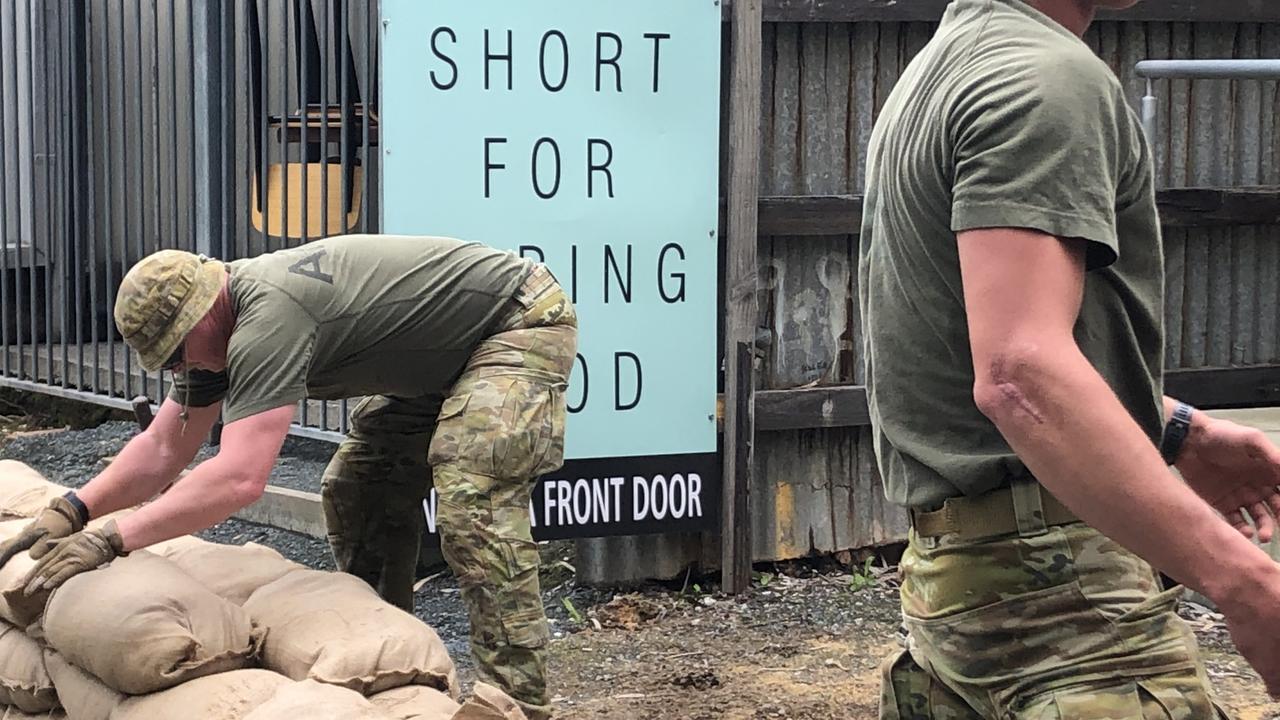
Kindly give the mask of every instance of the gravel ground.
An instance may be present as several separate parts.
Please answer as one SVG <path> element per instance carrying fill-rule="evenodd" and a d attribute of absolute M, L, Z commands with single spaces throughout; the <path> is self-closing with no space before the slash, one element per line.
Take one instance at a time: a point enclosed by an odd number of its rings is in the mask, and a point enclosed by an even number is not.
<path fill-rule="evenodd" d="M 558 717 L 568 720 L 699 720 L 785 718 L 796 720 L 862 719 L 875 716 L 879 695 L 879 662 L 897 647 L 896 568 L 880 566 L 868 577 L 857 562 L 784 563 L 756 576 L 755 587 L 742 598 L 727 598 L 716 594 L 714 578 L 693 576 L 673 585 L 649 584 L 627 593 L 578 586 L 574 580 L 572 543 L 543 543 L 542 587 L 553 636 L 549 672 Z M 115 454 L 137 430 L 132 422 L 110 422 L 88 429 L 7 433 L 0 426 L 0 457 L 24 461 L 58 484 L 80 487 L 102 467 L 101 458 Z M 1269 702 L 1256 675 L 1234 650 L 1220 615 L 1186 602 L 1180 609 L 1199 637 L 1210 677 L 1229 710 L 1242 720 L 1280 720 L 1280 705 Z M 447 570 L 428 574 L 415 594 L 415 614 L 437 630 L 454 658 L 467 693 L 475 675 L 467 644 L 468 619 L 455 582 Z M 232 519 L 200 534 L 204 539 L 231 544 L 260 543 L 314 569 L 334 569 L 325 540 Z M 270 481 L 274 484 L 316 492 L 333 444 L 290 438 Z"/>

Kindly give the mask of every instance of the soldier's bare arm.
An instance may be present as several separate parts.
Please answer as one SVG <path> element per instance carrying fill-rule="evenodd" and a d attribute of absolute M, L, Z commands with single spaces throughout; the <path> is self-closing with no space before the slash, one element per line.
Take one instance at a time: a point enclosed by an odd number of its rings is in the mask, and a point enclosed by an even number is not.
<path fill-rule="evenodd" d="M 1236 531 L 1186 485 L 1171 481 L 1171 473 L 1153 444 L 1079 348 L 1073 333 L 1083 294 L 1085 242 L 1059 239 L 1034 230 L 996 228 L 960 232 L 958 244 L 975 377 L 974 399 L 1039 481 L 1083 520 L 1140 555 L 1156 567 L 1212 598 L 1230 619 L 1237 643 L 1274 691 L 1280 690 L 1280 644 L 1273 641 L 1280 617 L 1280 568 L 1261 550 Z"/>
<path fill-rule="evenodd" d="M 130 551 L 207 528 L 228 518 L 234 512 L 253 503 L 261 497 L 294 415 L 294 407 L 290 405 L 262 412 L 224 426 L 219 454 L 201 463 L 157 500 L 120 519 L 118 525 L 125 549 Z"/>
<path fill-rule="evenodd" d="M 77 493 L 89 510 L 91 517 L 98 517 L 145 502 L 174 480 L 182 470 L 192 461 L 219 415 L 220 402 L 207 407 L 189 407 L 186 422 L 180 417 L 183 408 L 177 403 L 166 398 L 148 429 L 131 439 L 106 469 Z"/>

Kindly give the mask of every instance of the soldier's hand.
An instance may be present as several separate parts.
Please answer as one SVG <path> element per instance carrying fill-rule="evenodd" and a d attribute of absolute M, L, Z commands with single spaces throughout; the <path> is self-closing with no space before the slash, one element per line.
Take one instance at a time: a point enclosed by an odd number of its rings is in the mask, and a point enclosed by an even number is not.
<path fill-rule="evenodd" d="M 53 543 L 82 529 L 79 514 L 73 505 L 64 497 L 59 497 L 52 500 L 46 508 L 16 536 L 0 545 L 0 567 L 4 566 L 8 561 L 21 552 L 29 550 L 32 558 L 39 559 L 48 553 Z"/>
<path fill-rule="evenodd" d="M 1246 537 L 1252 537 L 1253 531 L 1243 514 L 1247 511 L 1257 526 L 1258 540 L 1269 542 L 1275 532 L 1274 514 L 1280 516 L 1280 451 L 1262 431 L 1223 419 L 1204 416 L 1204 421 L 1193 429 L 1175 466 L 1187 483 Z"/>
<path fill-rule="evenodd" d="M 1275 578 L 1275 572 L 1268 579 L 1260 583 L 1253 589 L 1225 599 L 1220 608 L 1226 617 L 1230 633 L 1238 651 L 1260 675 L 1273 699 L 1280 700 L 1280 625 L 1280 581 Z"/>
<path fill-rule="evenodd" d="M 50 552 L 40 559 L 27 575 L 25 582 L 24 595 L 30 596 L 42 591 L 54 590 L 75 575 L 95 569 L 109 563 L 118 556 L 125 554 L 123 542 L 114 520 L 110 520 L 100 529 L 82 531 L 55 542 Z"/>

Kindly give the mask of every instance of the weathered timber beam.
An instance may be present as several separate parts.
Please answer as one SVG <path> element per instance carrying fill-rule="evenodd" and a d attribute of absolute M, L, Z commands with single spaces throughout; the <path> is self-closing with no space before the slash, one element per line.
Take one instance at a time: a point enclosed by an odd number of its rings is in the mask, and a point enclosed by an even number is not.
<path fill-rule="evenodd" d="M 755 392 L 755 407 L 756 429 L 760 431 L 771 431 L 815 428 L 860 426 L 869 424 L 866 392 L 864 386 L 831 386 L 788 390 L 765 390 Z"/>
<path fill-rule="evenodd" d="M 1280 406 L 1280 365 L 1260 365 L 1262 366 L 1179 370 L 1167 373 L 1165 391 L 1170 396 L 1199 407 L 1221 409 Z"/>
<path fill-rule="evenodd" d="M 1158 190 L 1157 199 L 1163 225 L 1167 227 L 1217 227 L 1239 225 L 1264 225 L 1280 223 L 1280 186 L 1232 188 L 1175 188 Z M 759 199 L 759 231 L 761 235 L 787 235 L 796 236 L 858 234 L 862 219 L 863 197 L 859 195 L 764 196 Z"/>
<path fill-rule="evenodd" d="M 863 21 L 910 22 L 935 22 L 940 20 L 948 0 L 764 0 L 763 15 L 764 22 L 859 22 Z M 1280 22 L 1280 5 L 1271 0 L 1151 0 L 1122 11 L 1099 11 L 1098 20 L 1202 22 Z M 723 0 L 724 18 L 728 21 L 733 0 Z"/>
<path fill-rule="evenodd" d="M 864 426 L 870 424 L 865 387 L 848 385 L 782 390 L 757 391 L 755 395 L 756 430 L 763 431 Z M 1198 407 L 1209 409 L 1264 407 L 1280 405 L 1280 365 L 1172 370 L 1166 373 L 1166 393 Z"/>

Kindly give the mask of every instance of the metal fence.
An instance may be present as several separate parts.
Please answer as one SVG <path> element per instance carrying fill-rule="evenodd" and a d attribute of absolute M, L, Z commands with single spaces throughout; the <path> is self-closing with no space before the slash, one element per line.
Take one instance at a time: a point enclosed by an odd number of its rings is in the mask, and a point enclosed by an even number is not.
<path fill-rule="evenodd" d="M 177 0 L 159 3 L 140 0 L 16 0 L 0 7 L 0 163 L 5 181 L 0 196 L 0 383 L 124 407 L 138 394 L 157 402 L 166 392 L 164 377 L 139 369 L 115 329 L 111 311 L 121 276 L 140 258 L 160 248 L 179 248 L 231 260 L 337 233 L 377 231 L 376 0 Z M 302 403 L 296 431 L 327 436 L 345 429 L 344 403 Z"/>

